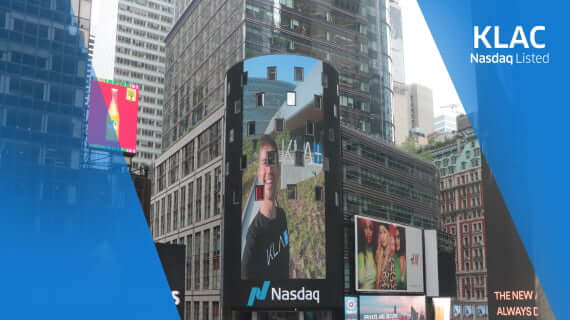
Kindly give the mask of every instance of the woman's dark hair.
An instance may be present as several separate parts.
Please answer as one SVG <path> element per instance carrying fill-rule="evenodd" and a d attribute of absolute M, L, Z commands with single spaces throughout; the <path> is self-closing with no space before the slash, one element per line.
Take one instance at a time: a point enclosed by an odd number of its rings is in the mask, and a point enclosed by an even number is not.
<path fill-rule="evenodd" d="M 372 220 L 364 219 L 358 219 L 358 230 L 357 228 L 358 235 L 357 237 L 358 241 L 358 246 L 359 252 L 364 252 L 365 248 L 370 248 L 376 251 L 377 243 L 377 234 L 378 224 Z M 368 222 L 372 224 L 371 228 L 373 233 L 372 238 L 371 245 L 367 244 L 365 235 L 364 234 L 364 230 Z"/>
<path fill-rule="evenodd" d="M 398 232 L 398 236 L 400 240 L 400 249 L 395 252 L 400 256 L 403 255 L 405 256 L 406 252 L 406 247 L 405 232 L 405 228 L 401 227 L 397 227 Z"/>

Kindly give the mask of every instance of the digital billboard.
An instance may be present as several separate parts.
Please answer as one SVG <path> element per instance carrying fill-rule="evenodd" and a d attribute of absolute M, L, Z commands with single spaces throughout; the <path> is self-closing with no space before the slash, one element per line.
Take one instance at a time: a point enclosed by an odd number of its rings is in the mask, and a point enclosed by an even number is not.
<path fill-rule="evenodd" d="M 231 265 L 226 283 L 232 283 L 232 291 L 227 298 L 238 306 L 261 308 L 269 306 L 286 309 L 302 306 L 323 306 L 341 303 L 341 258 L 329 263 L 331 253 L 342 254 L 342 238 L 331 236 L 340 232 L 342 224 L 340 212 L 340 146 L 337 84 L 338 76 L 332 67 L 316 59 L 298 56 L 270 55 L 246 60 L 228 71 L 226 114 L 227 123 L 226 164 L 229 169 L 226 187 L 226 220 L 232 227 L 226 229 L 228 244 L 236 258 L 226 259 Z M 245 286 L 249 291 L 239 295 L 234 288 Z"/>
<path fill-rule="evenodd" d="M 121 151 L 131 154 L 136 154 L 137 117 L 138 113 L 138 102 L 139 98 L 138 86 L 126 83 L 109 80 L 91 79 L 91 85 L 89 103 L 88 126 L 88 133 L 87 142 L 90 147 L 111 150 Z"/>
<path fill-rule="evenodd" d="M 357 216 L 355 216 L 355 251 L 356 255 L 355 260 L 356 265 L 355 270 L 356 290 L 363 291 L 420 293 L 424 291 L 422 233 L 421 229 L 404 226 L 390 222 Z"/>
<path fill-rule="evenodd" d="M 450 320 L 451 318 L 451 298 L 433 298 L 432 301 L 433 301 L 434 309 L 434 320 Z"/>
<path fill-rule="evenodd" d="M 457 320 L 461 319 L 462 307 L 461 305 L 454 304 L 452 310 L 452 320 Z"/>
<path fill-rule="evenodd" d="M 345 296 L 344 299 L 344 315 L 345 320 L 353 320 L 358 318 L 358 297 L 352 296 Z"/>
<path fill-rule="evenodd" d="M 360 320 L 426 320 L 425 296 L 360 296 Z"/>

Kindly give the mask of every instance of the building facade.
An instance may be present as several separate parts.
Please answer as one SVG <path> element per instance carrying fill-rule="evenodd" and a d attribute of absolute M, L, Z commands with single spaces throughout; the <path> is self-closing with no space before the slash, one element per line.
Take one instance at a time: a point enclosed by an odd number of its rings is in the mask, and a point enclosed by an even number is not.
<path fill-rule="evenodd" d="M 87 106 L 85 97 L 89 63 L 87 47 L 89 37 L 91 2 L 75 0 L 71 1 L 20 1 L 3 1 L 0 6 L 0 171 L 5 179 L 14 178 L 23 185 L 12 185 L 12 190 L 19 190 L 24 199 L 39 200 L 45 206 L 56 201 L 73 202 L 77 186 L 60 181 L 59 175 L 71 174 L 82 166 L 82 151 L 81 147 L 84 137 Z M 23 180 L 34 170 L 44 170 L 41 174 L 54 178 Z M 22 172 L 22 167 L 31 170 Z"/>
<path fill-rule="evenodd" d="M 456 131 L 457 131 L 457 124 L 456 117 L 455 115 L 447 114 L 442 114 L 440 115 L 435 117 L 434 120 L 434 132 L 437 132 L 443 134 L 448 133 L 452 133 Z"/>
<path fill-rule="evenodd" d="M 389 18 L 387 0 L 341 1 L 335 4 L 287 0 L 276 2 L 250 0 L 245 3 L 234 0 L 229 2 L 217 1 L 193 1 L 186 6 L 167 38 L 167 75 L 163 146 L 168 148 L 216 110 L 223 105 L 223 75 L 233 64 L 246 58 L 273 53 L 293 53 L 314 57 L 332 64 L 341 74 L 341 120 L 345 124 L 387 141 L 393 141 L 392 99 Z"/>
<path fill-rule="evenodd" d="M 469 306 L 474 310 L 479 306 L 486 308 L 487 292 L 486 232 L 484 202 L 484 191 L 482 187 L 481 148 L 473 131 L 469 126 L 459 131 L 453 140 L 447 144 L 432 151 L 435 159 L 435 165 L 440 171 L 441 223 L 444 230 L 454 236 L 456 249 L 456 263 L 457 295 L 452 304 L 462 307 Z"/>
<path fill-rule="evenodd" d="M 150 167 L 152 162 L 160 153 L 162 149 L 162 117 L 164 101 L 165 51 L 164 39 L 172 27 L 174 16 L 174 7 L 171 0 L 115 0 L 99 4 L 96 31 L 98 41 L 95 45 L 95 68 L 100 72 L 96 76 L 103 78 L 107 77 L 116 81 L 135 84 L 139 86 L 139 103 L 137 133 L 137 152 L 132 161 L 132 166 L 136 168 L 145 167 Z"/>
<path fill-rule="evenodd" d="M 433 130 L 434 111 L 433 108 L 433 98 L 431 89 L 427 87 L 417 84 L 412 84 L 408 86 L 408 91 L 411 116 L 411 126 L 415 131 L 416 133 L 420 133 L 427 137 Z"/>
<path fill-rule="evenodd" d="M 392 73 L 394 82 L 405 83 L 404 45 L 402 15 L 402 10 L 399 4 L 399 0 L 390 0 L 390 11 L 391 41 L 391 53 L 393 70 Z M 395 124 L 399 124 L 396 120 Z"/>

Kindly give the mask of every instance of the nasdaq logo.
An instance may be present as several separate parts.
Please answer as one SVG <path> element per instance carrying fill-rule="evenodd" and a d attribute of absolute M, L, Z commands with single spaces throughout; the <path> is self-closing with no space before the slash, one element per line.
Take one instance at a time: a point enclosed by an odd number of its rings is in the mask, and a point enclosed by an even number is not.
<path fill-rule="evenodd" d="M 252 287 L 251 291 L 250 292 L 249 298 L 247 306 L 249 307 L 253 306 L 255 300 L 263 301 L 266 299 L 267 295 L 270 285 L 270 281 L 264 281 L 263 285 L 261 289 L 258 287 Z"/>

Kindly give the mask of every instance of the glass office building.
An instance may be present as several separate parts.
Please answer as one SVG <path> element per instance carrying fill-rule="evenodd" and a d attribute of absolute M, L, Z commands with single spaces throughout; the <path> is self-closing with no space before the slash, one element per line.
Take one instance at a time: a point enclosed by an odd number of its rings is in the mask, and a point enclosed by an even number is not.
<path fill-rule="evenodd" d="M 40 200 L 44 203 L 63 201 L 73 202 L 76 187 L 63 182 L 70 169 L 74 170 L 80 168 L 82 155 L 81 145 L 84 134 L 87 106 L 85 98 L 88 73 L 88 45 L 91 2 L 84 0 L 9 0 L 0 2 L 0 170 L 5 178 L 18 177 L 14 181 L 22 184 L 11 186 L 30 199 Z M 52 180 L 35 178 L 28 181 L 21 177 L 28 177 L 52 176 Z"/>
<path fill-rule="evenodd" d="M 200 1 L 196 0 L 188 4 L 166 39 L 167 47 L 167 68 L 163 133 L 163 147 L 168 148 L 223 104 L 223 78 L 226 70 L 234 64 L 246 58 L 273 53 L 289 53 L 314 57 L 330 63 L 340 72 L 341 120 L 343 124 L 385 141 L 393 142 L 392 100 L 389 15 L 386 0 L 367 0 L 353 1 L 343 0 L 318 2 L 294 0 Z"/>

